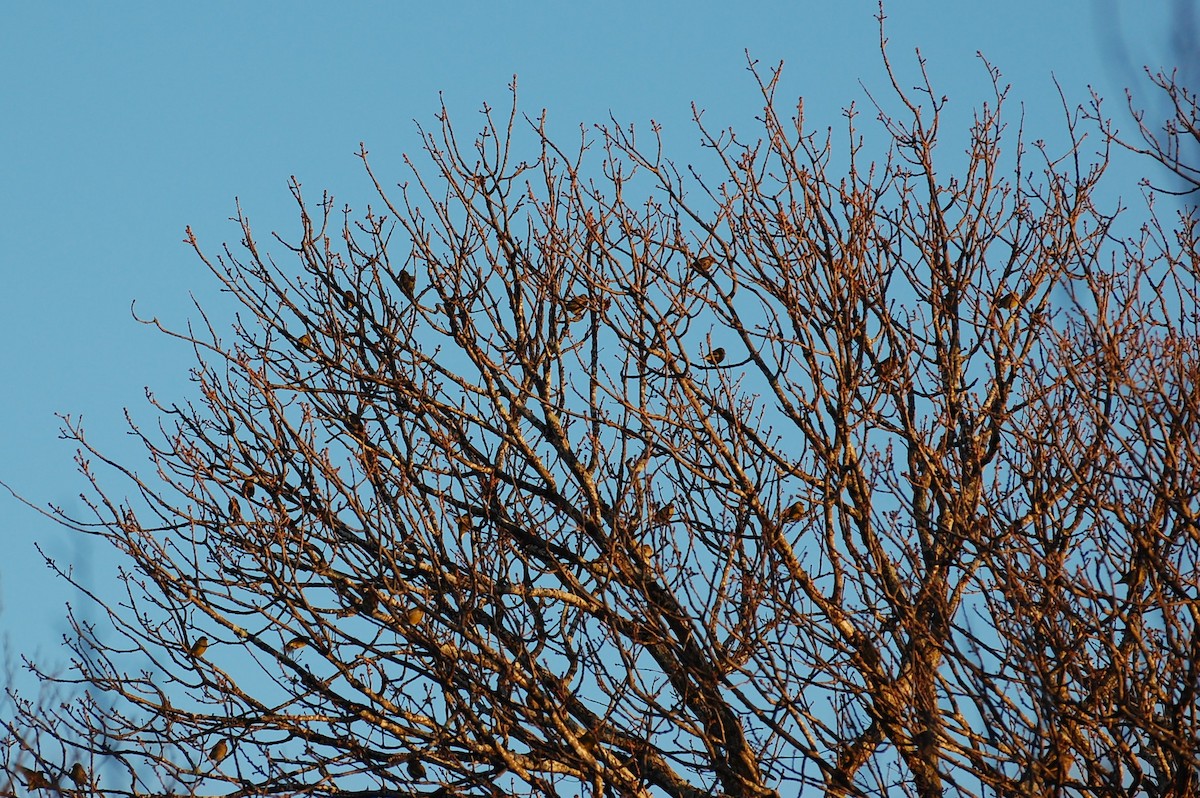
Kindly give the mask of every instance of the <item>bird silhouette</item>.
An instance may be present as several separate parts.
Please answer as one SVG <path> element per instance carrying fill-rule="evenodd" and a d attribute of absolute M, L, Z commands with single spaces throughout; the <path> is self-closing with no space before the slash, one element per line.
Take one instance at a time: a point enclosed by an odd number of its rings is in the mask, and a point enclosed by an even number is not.
<path fill-rule="evenodd" d="M 230 747 L 227 739 L 221 739 L 217 744 L 213 746 L 208 755 L 209 759 L 215 763 L 218 763 L 228 756 Z"/>
<path fill-rule="evenodd" d="M 88 783 L 88 774 L 81 762 L 75 762 L 72 766 L 68 774 L 74 784 L 78 787 L 82 787 Z"/>
<path fill-rule="evenodd" d="M 241 495 L 247 499 L 251 499 L 255 492 L 255 484 L 253 478 L 248 478 L 243 481 L 241 488 Z"/>
<path fill-rule="evenodd" d="M 698 273 L 708 275 L 716 263 L 716 259 L 712 256 L 706 254 L 695 259 L 692 263 L 692 268 Z"/>
<path fill-rule="evenodd" d="M 427 771 L 418 754 L 414 752 L 407 757 L 407 761 L 406 768 L 409 775 L 414 779 L 422 779 L 426 777 Z"/>
<path fill-rule="evenodd" d="M 362 595 L 359 604 L 359 610 L 366 615 L 373 615 L 378 605 L 378 597 L 374 590 L 367 586 L 362 587 Z"/>
<path fill-rule="evenodd" d="M 656 511 L 651 517 L 651 524 L 656 526 L 666 524 L 672 519 L 674 512 L 674 507 L 673 503 L 668 503 Z"/>
<path fill-rule="evenodd" d="M 354 309 L 356 302 L 356 297 L 353 291 L 348 289 L 342 292 L 342 302 L 343 306 L 346 311 L 351 311 Z"/>
<path fill-rule="evenodd" d="M 781 513 L 779 521 L 782 524 L 795 522 L 801 520 L 804 516 L 806 507 L 801 501 L 796 501 L 788 507 Z"/>
<path fill-rule="evenodd" d="M 296 637 L 287 642 L 284 647 L 287 652 L 293 652 L 308 646 L 308 641 L 300 637 Z"/>
<path fill-rule="evenodd" d="M 591 305 L 587 296 L 576 296 L 567 300 L 564 304 L 564 308 L 570 321 L 574 322 L 582 319 Z"/>
<path fill-rule="evenodd" d="M 715 366 L 721 363 L 725 358 L 726 353 L 724 347 L 717 347 L 707 354 L 703 359 L 705 362 Z"/>
<path fill-rule="evenodd" d="M 1020 300 L 1017 294 L 1013 292 L 1007 292 L 998 298 L 995 304 L 1000 310 L 1010 311 L 1017 307 Z"/>
<path fill-rule="evenodd" d="M 297 339 L 297 346 L 302 349 L 312 348 L 312 339 L 310 334 L 306 332 Z"/>
<path fill-rule="evenodd" d="M 410 300 L 413 300 L 415 296 L 415 277 L 410 273 L 403 269 L 397 276 L 397 282 L 402 294 Z"/>
<path fill-rule="evenodd" d="M 40 771 L 37 771 L 24 766 L 17 766 L 24 778 L 27 786 L 31 791 L 50 787 L 50 781 L 46 774 Z"/>
<path fill-rule="evenodd" d="M 900 364 L 898 356 L 893 353 L 883 360 L 879 362 L 877 368 L 880 378 L 886 381 L 891 381 L 896 377 Z"/>
<path fill-rule="evenodd" d="M 189 653 L 192 657 L 197 658 L 202 657 L 209 647 L 209 639 L 205 636 L 201 636 L 193 642 L 189 649 Z"/>

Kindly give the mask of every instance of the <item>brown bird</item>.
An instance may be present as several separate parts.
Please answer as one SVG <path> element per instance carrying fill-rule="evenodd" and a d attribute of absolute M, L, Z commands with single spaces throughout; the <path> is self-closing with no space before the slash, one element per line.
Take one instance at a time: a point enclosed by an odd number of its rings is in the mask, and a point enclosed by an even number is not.
<path fill-rule="evenodd" d="M 22 774 L 29 789 L 34 790 L 46 788 L 50 787 L 50 782 L 45 773 L 22 766 L 17 766 Z"/>
<path fill-rule="evenodd" d="M 397 282 L 402 294 L 410 300 L 414 299 L 415 295 L 415 277 L 410 273 L 403 269 L 397 276 Z"/>
<path fill-rule="evenodd" d="M 221 739 L 217 744 L 213 746 L 208 755 L 208 758 L 215 763 L 219 763 L 229 755 L 229 744 L 227 739 Z"/>
<path fill-rule="evenodd" d="M 997 299 L 995 305 L 1000 309 L 1006 311 L 1010 311 L 1017 307 L 1020 301 L 1018 295 L 1011 291 L 1004 294 Z"/>
<path fill-rule="evenodd" d="M 716 263 L 716 259 L 712 256 L 706 254 L 695 259 L 692 264 L 692 268 L 698 273 L 708 275 Z"/>
<path fill-rule="evenodd" d="M 411 626 L 415 626 L 421 623 L 425 616 L 424 610 L 418 607 L 413 607 L 408 610 L 405 616 L 407 623 Z"/>
<path fill-rule="evenodd" d="M 656 526 L 666 524 L 672 519 L 674 512 L 674 508 L 673 503 L 668 503 L 656 511 L 651 518 L 651 524 Z"/>
<path fill-rule="evenodd" d="M 74 784 L 78 787 L 84 787 L 88 782 L 88 774 L 81 762 L 75 762 L 72 766 L 68 774 Z"/>
<path fill-rule="evenodd" d="M 243 481 L 241 488 L 241 495 L 247 499 L 252 499 L 255 492 L 255 483 L 253 478 L 248 478 Z"/>
<path fill-rule="evenodd" d="M 312 343 L 312 339 L 310 334 L 306 332 L 297 340 L 297 346 L 301 349 L 306 349 L 311 347 Z"/>
<path fill-rule="evenodd" d="M 724 347 L 717 347 L 711 351 L 708 355 L 704 356 L 703 360 L 708 363 L 715 366 L 721 363 L 725 358 L 726 353 Z"/>
<path fill-rule="evenodd" d="M 287 642 L 284 647 L 286 652 L 293 652 L 308 646 L 308 641 L 300 637 L 296 637 Z"/>
<path fill-rule="evenodd" d="M 240 506 L 236 498 L 231 497 L 229 501 L 228 509 L 228 513 L 231 523 L 239 523 L 242 519 L 242 514 Z"/>
<path fill-rule="evenodd" d="M 585 296 L 576 296 L 567 300 L 564 307 L 570 317 L 574 320 L 581 319 L 589 307 L 589 299 Z"/>
<path fill-rule="evenodd" d="M 354 309 L 356 302 L 356 297 L 353 291 L 346 289 L 342 294 L 342 303 L 345 310 L 350 311 Z"/>
<path fill-rule="evenodd" d="M 209 647 L 209 639 L 205 636 L 201 636 L 193 642 L 189 649 L 189 653 L 192 657 L 197 658 L 202 657 Z"/>
<path fill-rule="evenodd" d="M 886 380 L 890 380 L 894 379 L 899 368 L 899 359 L 894 353 L 878 363 L 878 373 L 881 379 Z"/>
<path fill-rule="evenodd" d="M 469 514 L 462 514 L 456 520 L 460 539 L 471 532 L 473 528 L 473 523 Z"/>
<path fill-rule="evenodd" d="M 414 779 L 423 779 L 427 776 L 427 771 L 418 754 L 414 752 L 407 757 L 407 761 L 406 768 L 409 775 Z"/>
<path fill-rule="evenodd" d="M 806 507 L 801 501 L 796 501 L 781 513 L 779 521 L 782 524 L 795 522 L 801 520 L 804 516 Z"/>

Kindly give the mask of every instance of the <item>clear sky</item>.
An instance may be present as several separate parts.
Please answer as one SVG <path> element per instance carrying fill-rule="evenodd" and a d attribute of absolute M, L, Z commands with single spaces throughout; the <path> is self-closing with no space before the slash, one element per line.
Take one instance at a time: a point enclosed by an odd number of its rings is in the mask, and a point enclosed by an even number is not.
<path fill-rule="evenodd" d="M 613 117 L 625 123 L 663 123 L 676 160 L 687 163 L 698 139 L 688 124 L 692 101 L 707 109 L 706 119 L 738 125 L 750 119 L 757 102 L 745 52 L 767 64 L 785 61 L 784 96 L 804 96 L 810 123 L 840 125 L 840 107 L 866 98 L 862 87 L 883 88 L 874 0 L 803 2 L 448 2 L 442 3 L 162 2 L 4 4 L 0 12 L 0 292 L 0 479 L 40 505 L 51 502 L 82 512 L 83 479 L 73 471 L 72 448 L 57 439 L 57 412 L 83 416 L 91 438 L 125 462 L 142 463 L 125 432 L 123 408 L 153 427 L 146 387 L 167 401 L 189 399 L 190 351 L 132 320 L 130 306 L 179 326 L 197 315 L 189 302 L 218 303 L 217 284 L 180 240 L 189 223 L 210 252 L 239 235 L 228 220 L 238 196 L 260 234 L 295 231 L 286 180 L 296 174 L 312 198 L 324 189 L 358 209 L 373 200 L 355 153 L 362 140 L 388 183 L 403 180 L 399 156 L 419 149 L 413 120 L 432 124 L 441 91 L 469 134 L 479 129 L 473 113 L 484 101 L 503 106 L 514 73 L 526 112 L 548 109 L 554 128 L 566 132 Z M 911 75 L 913 49 L 920 46 L 937 87 L 963 115 L 988 96 L 987 74 L 975 54 L 982 51 L 1013 86 L 1012 101 L 1024 103 L 1030 138 L 1061 135 L 1063 118 L 1054 77 L 1071 102 L 1084 102 L 1092 85 L 1120 112 L 1127 85 L 1146 93 L 1140 65 L 1170 66 L 1195 49 L 1192 0 L 1140 2 L 1109 0 L 891 0 L 888 24 L 891 55 Z M 50 580 L 33 544 L 64 563 L 73 562 L 101 591 L 114 559 L 54 526 L 0 490 L 0 629 L 13 651 L 47 650 L 66 628 L 62 608 L 72 591 Z"/>

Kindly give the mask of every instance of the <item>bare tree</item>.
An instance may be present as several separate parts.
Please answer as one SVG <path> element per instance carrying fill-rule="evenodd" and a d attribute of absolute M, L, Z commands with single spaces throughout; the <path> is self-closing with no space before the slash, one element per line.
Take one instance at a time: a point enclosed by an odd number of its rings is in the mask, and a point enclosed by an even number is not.
<path fill-rule="evenodd" d="M 1197 793 L 1200 432 L 1195 225 L 1149 222 L 1127 239 L 1096 201 L 1109 153 L 1086 151 L 1076 114 L 1066 118 L 1072 147 L 1056 156 L 1004 124 L 1005 88 L 979 107 L 956 170 L 935 162 L 945 102 L 926 81 L 874 103 L 887 152 L 869 160 L 858 115 L 837 136 L 812 130 L 800 104 L 790 116 L 776 97 L 778 74 L 755 71 L 764 100 L 761 134 L 748 140 L 695 119 L 712 160 L 706 171 L 682 169 L 629 127 L 601 127 L 569 149 L 550 141 L 544 120 L 487 110 L 483 133 L 464 143 L 444 112 L 424 138 L 426 162 L 395 194 L 376 179 L 381 205 L 360 215 L 293 190 L 302 224 L 284 260 L 268 254 L 240 208 L 241 245 L 202 259 L 246 313 L 229 334 L 210 323 L 179 333 L 197 355 L 195 405 L 156 402 L 158 429 L 132 425 L 154 467 L 138 469 L 104 458 L 68 420 L 91 491 L 94 518 L 56 518 L 109 541 L 127 557 L 120 596 L 96 594 L 109 626 L 75 625 L 73 683 L 87 692 L 56 708 L 19 703 L 6 738 L 9 781 L 65 794 L 698 796 L 853 795 L 1193 795 Z"/>

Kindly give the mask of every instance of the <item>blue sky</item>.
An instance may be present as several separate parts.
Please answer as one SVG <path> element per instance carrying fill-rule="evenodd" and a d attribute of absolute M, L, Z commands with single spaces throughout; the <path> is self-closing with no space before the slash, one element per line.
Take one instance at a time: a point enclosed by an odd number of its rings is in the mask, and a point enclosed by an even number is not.
<path fill-rule="evenodd" d="M 692 101 L 707 109 L 707 120 L 747 127 L 757 103 L 744 52 L 767 64 L 785 61 L 784 97 L 804 96 L 809 120 L 820 126 L 841 124 L 840 108 L 884 86 L 873 1 L 821 2 L 396 3 L 234 3 L 6 4 L 0 14 L 0 358 L 6 380 L 0 395 L 0 479 L 34 501 L 81 509 L 72 448 L 58 440 L 56 412 L 82 416 L 92 439 L 119 459 L 141 463 L 124 427 L 123 408 L 153 427 L 145 387 L 167 400 L 188 399 L 189 350 L 131 319 L 130 304 L 177 327 L 198 316 L 189 303 L 220 304 L 219 287 L 180 240 L 190 223 L 210 252 L 238 234 L 228 220 L 238 196 L 261 234 L 295 229 L 286 180 L 296 174 L 312 198 L 325 189 L 359 210 L 373 199 L 355 152 L 363 140 L 387 183 L 403 180 L 399 156 L 419 149 L 413 120 L 432 124 L 441 91 L 466 132 L 475 133 L 480 103 L 506 104 L 509 80 L 517 73 L 523 110 L 548 109 L 553 128 L 568 134 L 610 116 L 644 126 L 652 119 L 664 125 L 676 159 L 687 163 L 698 144 L 689 122 Z M 1186 2 L 916 0 L 889 4 L 890 54 L 910 76 L 913 49 L 920 46 L 937 87 L 964 116 L 989 90 L 979 50 L 1013 83 L 1012 101 L 1024 103 L 1031 138 L 1061 136 L 1063 115 L 1053 77 L 1073 102 L 1085 101 L 1089 84 L 1108 97 L 1111 113 L 1121 112 L 1124 86 L 1146 90 L 1139 67 L 1172 65 L 1186 49 Z M 115 560 L 0 493 L 0 629 L 13 651 L 48 650 L 65 628 L 62 606 L 73 594 L 48 578 L 33 543 L 101 585 Z M 1113 190 L 1137 196 L 1132 171 Z"/>

